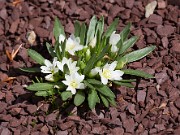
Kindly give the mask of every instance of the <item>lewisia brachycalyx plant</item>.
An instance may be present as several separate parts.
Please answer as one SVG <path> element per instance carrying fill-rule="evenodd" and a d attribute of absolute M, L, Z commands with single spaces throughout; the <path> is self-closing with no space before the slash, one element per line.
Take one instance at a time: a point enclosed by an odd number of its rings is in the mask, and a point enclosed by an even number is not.
<path fill-rule="evenodd" d="M 96 104 L 102 102 L 106 108 L 110 105 L 116 106 L 114 93 L 111 91 L 110 87 L 114 84 L 122 86 L 134 87 L 131 83 L 136 80 L 132 79 L 128 80 L 123 79 L 123 75 L 126 74 L 138 76 L 146 78 L 152 78 L 153 76 L 144 72 L 138 70 L 126 69 L 124 68 L 126 64 L 140 59 L 144 57 L 154 50 L 156 46 L 149 46 L 145 48 L 135 51 L 129 52 L 129 48 L 134 45 L 138 38 L 137 36 L 134 36 L 129 39 L 128 38 L 130 31 L 131 24 L 129 23 L 118 35 L 115 30 L 118 23 L 118 19 L 115 19 L 113 23 L 109 26 L 104 33 L 104 18 L 102 17 L 98 20 L 95 16 L 91 19 L 88 29 L 85 23 L 80 24 L 77 20 L 75 23 L 75 32 L 69 36 L 65 35 L 63 27 L 60 22 L 56 17 L 53 31 L 55 39 L 55 44 L 53 45 L 46 43 L 47 50 L 52 57 L 52 59 L 50 60 L 44 58 L 37 52 L 31 49 L 28 50 L 29 56 L 42 66 L 38 68 L 22 68 L 23 71 L 31 72 L 35 72 L 39 71 L 45 75 L 44 82 L 33 83 L 33 84 L 27 87 L 28 90 L 35 91 L 37 96 L 43 96 L 60 95 L 63 101 L 67 101 L 74 98 L 74 104 L 77 106 L 81 105 L 87 98 L 88 104 L 91 109 L 95 108 Z"/>

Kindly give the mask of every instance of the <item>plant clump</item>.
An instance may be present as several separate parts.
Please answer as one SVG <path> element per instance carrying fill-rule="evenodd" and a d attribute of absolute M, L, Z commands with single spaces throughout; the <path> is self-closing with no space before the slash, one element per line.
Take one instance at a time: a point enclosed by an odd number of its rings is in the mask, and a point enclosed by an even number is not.
<path fill-rule="evenodd" d="M 116 106 L 115 98 L 115 94 L 111 90 L 112 84 L 123 86 L 133 87 L 134 86 L 130 83 L 136 80 L 132 79 L 128 80 L 122 77 L 126 74 L 138 76 L 146 78 L 152 78 L 153 76 L 142 71 L 129 69 L 125 69 L 125 65 L 131 62 L 136 61 L 144 57 L 150 53 L 155 49 L 155 46 L 149 46 L 142 49 L 129 52 L 129 48 L 133 46 L 139 37 L 135 36 L 128 38 L 130 31 L 131 24 L 130 23 L 119 33 L 116 32 L 116 27 L 118 24 L 118 19 L 115 19 L 105 32 L 104 29 L 104 18 L 102 17 L 98 20 L 94 15 L 90 22 L 88 28 L 85 23 L 81 23 L 76 21 L 74 25 L 76 31 L 68 37 L 65 33 L 63 27 L 60 22 L 57 18 L 55 20 L 53 32 L 55 39 L 55 44 L 53 45 L 46 43 L 47 50 L 52 57 L 50 60 L 46 59 L 40 54 L 34 50 L 30 49 L 28 51 L 29 56 L 39 64 L 41 65 L 40 67 L 26 68 L 20 69 L 27 72 L 40 72 L 44 74 L 43 82 L 33 83 L 27 87 L 28 90 L 35 91 L 35 95 L 40 96 L 45 96 L 60 95 L 63 101 L 68 101 L 69 99 L 73 99 L 75 105 L 80 106 L 85 101 L 87 101 L 90 109 L 94 109 L 97 103 L 103 103 L 104 107 L 109 107 L 111 105 Z"/>

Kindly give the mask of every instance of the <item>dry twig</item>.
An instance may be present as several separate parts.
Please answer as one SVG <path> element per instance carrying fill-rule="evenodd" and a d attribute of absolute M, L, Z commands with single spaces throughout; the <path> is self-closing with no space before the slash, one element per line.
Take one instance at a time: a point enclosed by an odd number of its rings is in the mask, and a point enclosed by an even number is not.
<path fill-rule="evenodd" d="M 13 61 L 19 50 L 22 46 L 22 44 L 15 50 L 13 49 L 11 53 L 7 50 L 6 49 L 6 54 L 10 61 Z"/>

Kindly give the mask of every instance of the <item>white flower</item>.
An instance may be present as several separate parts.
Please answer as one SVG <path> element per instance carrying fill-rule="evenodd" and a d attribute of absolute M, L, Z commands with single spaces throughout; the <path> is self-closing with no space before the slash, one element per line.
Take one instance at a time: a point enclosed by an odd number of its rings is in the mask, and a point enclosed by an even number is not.
<path fill-rule="evenodd" d="M 116 46 L 118 42 L 120 39 L 120 35 L 119 34 L 115 34 L 116 31 L 114 31 L 111 35 L 109 41 L 109 43 L 113 46 L 111 48 L 111 52 L 117 52 L 118 50 L 117 46 Z"/>
<path fill-rule="evenodd" d="M 78 51 L 83 49 L 83 47 L 84 46 L 80 45 L 80 41 L 79 37 L 75 38 L 74 35 L 72 35 L 67 39 L 66 44 L 66 49 L 65 50 L 69 52 L 71 55 L 76 55 L 74 54 L 77 50 Z"/>
<path fill-rule="evenodd" d="M 96 36 L 90 41 L 89 45 L 93 48 L 96 46 L 97 39 Z"/>
<path fill-rule="evenodd" d="M 64 65 L 66 64 L 68 67 L 70 74 L 72 74 L 78 71 L 79 69 L 79 67 L 76 67 L 77 61 L 72 61 L 72 59 L 71 58 L 67 59 L 66 57 L 63 57 L 62 61 L 60 63 L 58 60 L 57 65 L 60 71 L 61 70 L 63 73 L 64 71 Z"/>
<path fill-rule="evenodd" d="M 100 76 L 101 78 L 101 82 L 106 85 L 108 82 L 108 80 L 120 80 L 123 78 L 121 76 L 125 73 L 119 70 L 115 70 L 115 69 L 117 65 L 117 61 L 112 62 L 114 63 L 108 64 L 108 63 L 104 66 L 102 70 L 99 71 Z"/>
<path fill-rule="evenodd" d="M 77 73 L 75 73 L 68 75 L 66 73 L 65 78 L 67 80 L 62 81 L 64 84 L 68 86 L 66 90 L 69 91 L 73 92 L 71 93 L 74 94 L 76 93 L 76 89 L 84 89 L 85 87 L 84 83 L 81 83 L 84 79 L 85 76 L 83 75 L 81 75 L 76 72 Z"/>
<path fill-rule="evenodd" d="M 59 43 L 62 44 L 60 43 L 64 42 L 65 38 L 65 36 L 61 34 L 59 36 Z"/>
<path fill-rule="evenodd" d="M 57 57 L 55 57 L 52 64 L 49 60 L 45 59 L 44 64 L 46 65 L 44 66 L 39 67 L 41 68 L 41 72 L 44 73 L 51 73 L 49 75 L 45 76 L 45 79 L 48 81 L 54 81 L 54 76 L 52 76 L 60 70 L 58 69 L 56 64 L 57 62 Z"/>
<path fill-rule="evenodd" d="M 40 69 L 41 67 L 41 72 L 44 73 L 53 73 L 51 74 L 57 73 L 59 69 L 58 69 L 56 65 L 57 65 L 57 58 L 56 56 L 53 60 L 53 63 L 52 63 L 48 60 L 46 58 L 44 62 L 45 66 L 41 66 Z"/>

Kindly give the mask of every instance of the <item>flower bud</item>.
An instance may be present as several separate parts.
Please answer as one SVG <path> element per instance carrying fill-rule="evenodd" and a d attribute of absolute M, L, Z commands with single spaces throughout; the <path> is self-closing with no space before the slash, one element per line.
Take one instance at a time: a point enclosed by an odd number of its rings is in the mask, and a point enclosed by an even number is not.
<path fill-rule="evenodd" d="M 119 60 L 116 67 L 117 70 L 122 69 L 126 63 L 127 62 L 125 62 L 121 60 Z"/>
<path fill-rule="evenodd" d="M 86 54 L 86 61 L 88 61 L 90 59 L 91 55 L 90 49 L 87 49 Z"/>
<path fill-rule="evenodd" d="M 93 49 L 96 45 L 96 41 L 97 43 L 96 35 L 91 41 L 89 44 Z"/>
<path fill-rule="evenodd" d="M 46 76 L 45 77 L 46 80 L 52 82 L 57 82 L 60 78 L 59 73 L 54 73 L 56 74 L 50 74 Z"/>
<path fill-rule="evenodd" d="M 102 63 L 101 61 L 98 61 L 96 65 L 98 66 L 96 67 L 101 67 Z"/>
<path fill-rule="evenodd" d="M 59 42 L 60 44 L 65 41 L 65 36 L 61 34 L 59 36 Z"/>
<path fill-rule="evenodd" d="M 80 69 L 84 69 L 86 65 L 83 61 L 80 61 Z"/>

